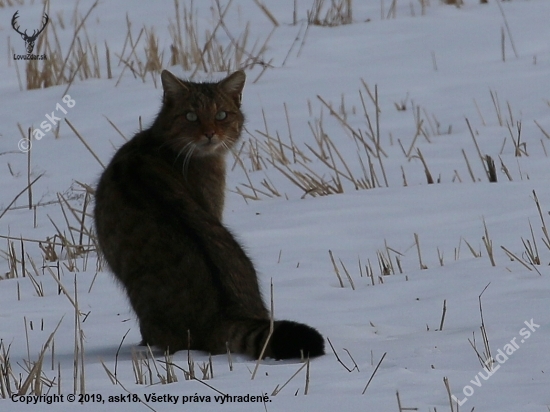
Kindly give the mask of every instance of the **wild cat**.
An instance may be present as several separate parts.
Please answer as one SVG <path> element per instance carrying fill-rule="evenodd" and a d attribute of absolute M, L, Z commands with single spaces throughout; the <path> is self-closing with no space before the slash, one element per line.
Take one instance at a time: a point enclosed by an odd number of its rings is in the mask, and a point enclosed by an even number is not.
<path fill-rule="evenodd" d="M 218 354 L 230 351 L 258 358 L 270 331 L 270 314 L 263 302 L 255 269 L 251 261 L 229 230 L 222 223 L 226 170 L 225 155 L 239 139 L 245 118 L 240 109 L 246 73 L 237 71 L 217 83 L 196 83 L 182 80 L 165 70 L 160 74 L 164 92 L 161 110 L 149 129 L 140 132 L 119 149 L 102 175 L 97 187 L 94 213 L 99 246 L 115 276 L 123 285 L 139 321 L 143 344 L 154 345 L 171 353 L 188 348 Z M 324 354 L 324 340 L 317 330 L 304 324 L 283 320 L 274 322 L 274 329 L 264 355 L 275 359 L 296 358 L 302 355 L 313 357 Z"/>

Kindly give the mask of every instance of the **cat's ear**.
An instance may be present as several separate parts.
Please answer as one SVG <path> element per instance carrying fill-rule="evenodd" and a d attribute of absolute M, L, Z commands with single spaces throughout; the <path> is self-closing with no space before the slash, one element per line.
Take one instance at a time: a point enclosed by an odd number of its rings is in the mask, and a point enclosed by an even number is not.
<path fill-rule="evenodd" d="M 181 92 L 187 90 L 187 88 L 183 81 L 175 76 L 170 72 L 164 69 L 161 74 L 161 80 L 164 92 L 164 97 L 165 99 L 175 95 L 176 94 Z"/>
<path fill-rule="evenodd" d="M 223 80 L 219 82 L 219 86 L 223 92 L 231 97 L 240 108 L 241 103 L 242 95 L 246 78 L 244 71 L 240 70 L 235 72 Z"/>

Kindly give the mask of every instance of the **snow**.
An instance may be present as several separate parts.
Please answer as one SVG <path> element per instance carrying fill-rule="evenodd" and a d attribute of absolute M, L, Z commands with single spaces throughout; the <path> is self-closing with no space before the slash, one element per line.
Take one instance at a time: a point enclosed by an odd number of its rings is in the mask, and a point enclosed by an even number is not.
<path fill-rule="evenodd" d="M 306 165 L 328 181 L 335 173 L 318 161 L 305 145 L 318 149 L 310 130 L 319 120 L 356 178 L 364 176 L 358 156 L 367 164 L 365 152 L 316 96 L 320 96 L 339 113 L 343 98 L 348 125 L 365 133 L 368 129 L 361 102 L 360 89 L 372 121 L 376 111 L 360 79 L 373 91 L 377 87 L 380 111 L 380 142 L 388 187 L 384 183 L 378 159 L 371 159 L 380 187 L 360 191 L 343 178 L 344 194 L 313 197 L 306 194 L 266 161 L 261 171 L 252 170 L 249 158 L 242 158 L 251 182 L 258 189 L 267 178 L 282 196 L 245 201 L 236 189 L 251 195 L 248 179 L 240 165 L 229 169 L 225 220 L 257 265 L 266 300 L 273 281 L 276 318 L 301 321 L 320 329 L 350 372 L 339 362 L 327 341 L 327 355 L 311 361 L 307 396 L 305 367 L 276 395 L 272 395 L 303 365 L 297 361 L 263 361 L 254 380 L 250 380 L 256 362 L 235 354 L 231 372 L 226 354 L 212 357 L 214 378 L 202 382 L 186 380 L 177 368 L 177 383 L 161 385 L 153 367 L 153 385 L 136 384 L 131 360 L 141 336 L 123 292 L 106 270 L 96 273 L 96 254 L 76 259 L 77 272 L 70 272 L 68 256 L 61 255 L 61 282 L 73 299 L 76 292 L 81 312 L 88 315 L 83 322 L 86 394 L 100 394 L 105 402 L 86 402 L 77 408 L 83 411 L 148 410 L 144 403 L 109 403 L 108 396 L 136 394 L 143 400 L 151 394 L 179 396 L 177 409 L 199 411 L 232 411 L 399 410 L 397 392 L 402 408 L 416 408 L 420 411 L 451 411 L 444 378 L 449 381 L 454 411 L 547 411 L 550 404 L 548 342 L 550 338 L 550 250 L 544 245 L 541 219 L 533 196 L 536 192 L 545 221 L 550 222 L 549 157 L 550 143 L 537 124 L 550 133 L 550 28 L 548 0 L 517 0 L 501 3 L 518 55 L 517 59 L 506 31 L 506 62 L 501 61 L 501 32 L 505 21 L 495 0 L 486 5 L 470 0 L 461 8 L 433 2 L 422 17 L 418 3 L 397 2 L 396 19 L 381 18 L 381 3 L 387 15 L 391 2 L 353 2 L 354 24 L 334 27 L 310 26 L 300 53 L 310 1 L 298 1 L 298 25 L 292 25 L 293 1 L 263 1 L 280 24 L 271 38 L 264 57 L 273 61 L 256 83 L 262 67 L 250 68 L 243 101 L 248 131 L 262 141 L 267 126 L 269 135 L 291 144 L 284 105 L 288 111 L 293 142 L 313 161 Z M 26 361 L 37 362 L 42 347 L 63 318 L 54 338 L 55 350 L 45 350 L 43 378 L 56 381 L 49 394 L 57 393 L 58 362 L 64 402 L 34 405 L 0 399 L 0 409 L 14 411 L 73 411 L 67 396 L 73 393 L 74 307 L 43 265 L 42 253 L 35 243 L 25 241 L 27 271 L 32 259 L 38 267 L 44 296 L 39 296 L 29 277 L 0 280 L 0 338 L 7 349 L 14 376 L 26 379 Z M 67 92 L 77 104 L 67 109 L 67 117 L 105 165 L 124 140 L 108 123 L 107 116 L 128 138 L 139 129 L 139 115 L 146 126 L 159 108 L 161 91 L 148 76 L 144 83 L 126 70 L 115 87 L 123 67 L 113 64 L 113 79 L 76 80 Z M 27 155 L 18 150 L 19 128 L 38 127 L 62 100 L 67 85 L 20 92 L 14 62 L 3 41 L 0 87 L 3 103 L 0 112 L 0 214 L 27 185 Z M 103 169 L 64 121 L 57 140 L 52 131 L 31 144 L 31 180 L 45 173 L 33 186 L 33 203 L 54 201 L 61 192 L 73 207 L 83 208 L 83 190 L 76 182 L 94 185 Z M 102 55 L 107 40 L 113 61 L 124 46 L 127 14 L 135 37 L 143 25 L 155 28 L 161 50 L 169 50 L 168 22 L 174 19 L 174 3 L 99 2 L 85 26 Z M 52 221 L 68 236 L 68 229 L 59 203 L 36 207 L 36 222 L 25 192 L 0 219 L 0 235 L 12 236 L 17 257 L 21 256 L 20 238 L 43 240 L 57 233 Z M 259 7 L 250 1 L 234 0 L 225 19 L 235 35 L 250 21 L 251 40 L 266 39 L 273 26 Z M 24 44 L 10 26 L 11 15 L 19 8 L 21 27 L 30 27 L 41 18 L 42 4 L 0 8 L 0 27 L 19 54 Z M 483 317 L 492 356 L 509 350 L 508 359 L 495 365 L 489 379 L 468 340 L 474 339 L 482 356 L 480 293 Z M 428 185 L 421 160 L 403 154 L 411 147 L 416 131 L 417 107 L 429 140 L 420 135 L 414 144 L 421 152 L 436 183 Z M 489 184 L 465 118 L 470 124 L 480 151 L 494 159 L 499 182 Z M 268 403 L 219 403 L 213 398 L 221 393 L 232 395 L 269 395 Z M 75 6 L 71 1 L 50 3 L 50 18 L 70 21 Z M 212 2 L 194 2 L 201 26 L 212 27 Z M 536 243 L 541 265 L 529 265 L 524 242 Z M 378 255 L 390 256 L 395 273 L 381 275 Z M 524 154 L 517 158 L 513 147 L 519 121 Z M 173 362 L 187 371 L 189 355 L 184 351 L 174 354 Z M 208 354 L 191 352 L 198 377 Z M 175 410 L 174 404 L 149 401 L 147 405 L 157 411 Z M 71 24 L 58 33 L 61 44 L 68 45 L 72 38 Z M 483 240 L 486 229 L 493 248 L 493 267 Z M 101 363 L 117 375 L 121 385 L 113 385 Z M 340 286 L 328 250 L 333 254 L 345 287 Z M 198 74 L 198 79 L 220 79 L 223 73 Z M 8 260 L 0 259 L 0 276 L 10 271 Z M 78 11 L 84 15 L 93 2 L 81 0 Z M 387 354 L 365 392 L 361 395 L 383 354 Z M 1 238 L 0 257 L 8 252 L 8 240 Z M 191 402 L 193 396 L 211 396 L 211 402 Z M 164 356 L 154 352 L 161 375 Z M 501 245 L 527 264 L 511 260 Z M 471 179 L 462 150 L 468 158 L 476 182 Z M 189 76 L 180 67 L 171 68 L 179 76 Z M 446 308 L 443 329 L 439 330 L 445 300 Z M 502 111 L 500 125 L 494 99 Z M 340 261 L 353 280 L 353 290 Z M 57 275 L 56 262 L 46 262 Z M 500 169 L 503 162 L 512 180 Z M 369 261 L 374 277 L 366 274 Z M 291 162 L 291 170 L 305 170 Z M 403 101 L 407 110 L 395 109 Z M 142 42 L 135 50 L 143 55 Z"/>

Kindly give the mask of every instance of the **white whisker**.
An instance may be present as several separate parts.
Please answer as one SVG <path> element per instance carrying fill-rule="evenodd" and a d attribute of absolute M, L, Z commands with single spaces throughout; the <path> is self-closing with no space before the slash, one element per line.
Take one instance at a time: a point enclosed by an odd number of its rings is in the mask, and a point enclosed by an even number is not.
<path fill-rule="evenodd" d="M 186 170 L 187 168 L 191 157 L 196 148 L 196 145 L 192 143 L 190 147 L 190 148 L 185 155 L 182 168 L 182 174 L 185 175 L 186 175 Z"/>
<path fill-rule="evenodd" d="M 184 145 L 182 149 L 180 149 L 176 157 L 176 161 L 182 153 L 186 151 L 189 146 L 190 146 L 195 144 L 191 141 Z"/>

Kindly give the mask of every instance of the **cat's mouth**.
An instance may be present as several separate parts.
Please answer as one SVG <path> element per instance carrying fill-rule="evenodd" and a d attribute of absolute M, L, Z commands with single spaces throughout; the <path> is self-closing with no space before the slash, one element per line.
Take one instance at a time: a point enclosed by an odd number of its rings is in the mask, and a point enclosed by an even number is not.
<path fill-rule="evenodd" d="M 199 142 L 197 142 L 196 147 L 198 150 L 204 154 L 211 154 L 223 152 L 227 150 L 227 147 L 223 140 L 217 135 L 215 135 L 210 138 L 206 137 L 201 138 Z"/>

